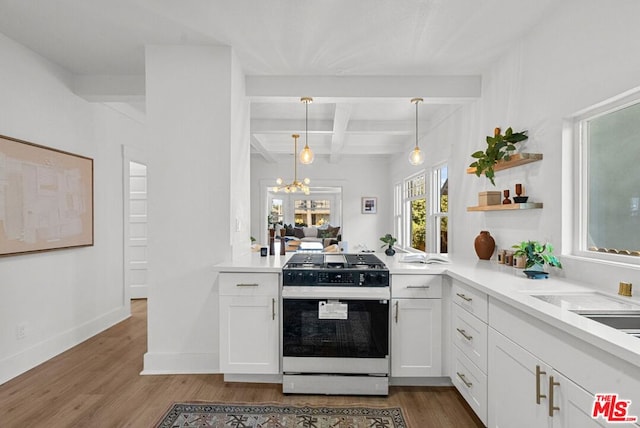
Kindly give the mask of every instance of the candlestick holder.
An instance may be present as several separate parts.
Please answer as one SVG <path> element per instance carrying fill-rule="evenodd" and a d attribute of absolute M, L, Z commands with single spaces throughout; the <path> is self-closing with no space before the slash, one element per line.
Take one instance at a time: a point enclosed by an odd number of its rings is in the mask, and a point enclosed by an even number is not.
<path fill-rule="evenodd" d="M 502 202 L 502 204 L 510 204 L 512 203 L 510 199 L 509 198 L 510 193 L 509 189 L 505 189 L 503 192 L 504 198 L 505 198 Z"/>

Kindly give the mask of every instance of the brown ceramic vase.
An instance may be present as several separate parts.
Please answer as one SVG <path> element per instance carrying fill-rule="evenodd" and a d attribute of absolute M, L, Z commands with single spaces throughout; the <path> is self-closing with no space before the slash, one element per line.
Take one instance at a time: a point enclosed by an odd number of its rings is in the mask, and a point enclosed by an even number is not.
<path fill-rule="evenodd" d="M 493 238 L 488 231 L 481 231 L 479 235 L 475 238 L 474 245 L 477 256 L 482 260 L 489 260 L 491 257 L 495 249 L 495 242 Z"/>

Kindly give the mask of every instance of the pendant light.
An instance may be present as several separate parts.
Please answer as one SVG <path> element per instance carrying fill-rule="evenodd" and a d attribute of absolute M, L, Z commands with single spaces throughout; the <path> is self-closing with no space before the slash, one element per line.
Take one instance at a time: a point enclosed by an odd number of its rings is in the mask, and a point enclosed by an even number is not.
<path fill-rule="evenodd" d="M 304 149 L 300 152 L 300 162 L 303 164 L 311 164 L 314 159 L 314 155 L 308 145 L 308 105 L 313 102 L 313 98 L 309 97 L 302 97 L 301 102 L 305 103 L 305 145 Z"/>
<path fill-rule="evenodd" d="M 298 181 L 297 176 L 297 140 L 299 137 L 298 133 L 291 136 L 294 138 L 294 178 L 292 182 L 286 185 L 282 185 L 283 179 L 279 177 L 276 181 L 277 186 L 272 189 L 275 192 L 282 191 L 286 193 L 296 193 L 299 191 L 306 195 L 310 195 L 310 190 L 308 185 L 310 182 L 310 178 L 304 178 L 303 181 Z"/>
<path fill-rule="evenodd" d="M 418 142 L 418 104 L 424 101 L 423 98 L 413 98 L 410 103 L 414 103 L 416 107 L 415 134 L 415 146 L 409 155 L 409 162 L 413 165 L 421 165 L 424 161 L 424 156 L 419 147 Z"/>

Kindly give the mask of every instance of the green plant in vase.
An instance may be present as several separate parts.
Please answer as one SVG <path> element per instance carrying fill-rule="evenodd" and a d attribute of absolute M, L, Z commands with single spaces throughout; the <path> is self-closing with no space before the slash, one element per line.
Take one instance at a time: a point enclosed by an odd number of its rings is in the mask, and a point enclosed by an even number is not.
<path fill-rule="evenodd" d="M 517 249 L 514 253 L 514 257 L 525 257 L 525 268 L 535 271 L 537 270 L 542 271 L 542 269 L 545 264 L 562 269 L 562 264 L 553 253 L 553 246 L 549 243 L 542 244 L 537 241 L 523 241 L 518 244 L 513 245 L 512 248 Z"/>
<path fill-rule="evenodd" d="M 516 149 L 515 144 L 527 139 L 526 130 L 521 132 L 514 132 L 510 126 L 503 135 L 500 128 L 495 128 L 493 136 L 486 136 L 487 147 L 484 151 L 480 150 L 475 152 L 470 156 L 476 160 L 468 166 L 476 168 L 475 173 L 478 177 L 484 174 L 490 181 L 495 186 L 494 178 L 495 174 L 494 167 L 498 161 L 502 160 L 509 161 L 511 155 Z"/>
<path fill-rule="evenodd" d="M 379 238 L 383 243 L 384 241 L 384 245 L 381 246 L 381 248 L 388 247 L 385 251 L 385 254 L 389 256 L 393 256 L 395 253 L 395 249 L 394 251 L 393 246 L 397 241 L 397 239 L 392 236 L 393 235 L 387 233 L 387 234 Z"/>

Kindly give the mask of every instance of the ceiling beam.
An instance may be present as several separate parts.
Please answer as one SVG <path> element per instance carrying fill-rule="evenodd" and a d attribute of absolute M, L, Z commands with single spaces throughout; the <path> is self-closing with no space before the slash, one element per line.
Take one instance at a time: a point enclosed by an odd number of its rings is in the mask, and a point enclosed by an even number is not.
<path fill-rule="evenodd" d="M 268 151 L 266 149 L 263 141 L 261 141 L 261 135 L 252 135 L 251 141 L 251 145 L 257 154 L 261 155 L 267 163 L 277 163 L 277 162 L 273 155 Z"/>
<path fill-rule="evenodd" d="M 337 104 L 334 111 L 333 132 L 330 147 L 329 163 L 334 163 L 338 162 L 340 158 L 340 154 L 344 146 L 345 133 L 348 127 L 352 110 L 352 104 Z"/>
<path fill-rule="evenodd" d="M 253 100 L 258 100 L 262 98 L 281 98 L 295 100 L 299 100 L 300 96 L 312 95 L 317 100 L 323 98 L 337 99 L 343 101 L 350 98 L 361 99 L 403 99 L 415 97 L 423 97 L 426 103 L 462 103 L 481 97 L 481 76 L 246 76 L 245 80 L 246 90 L 246 95 Z"/>

